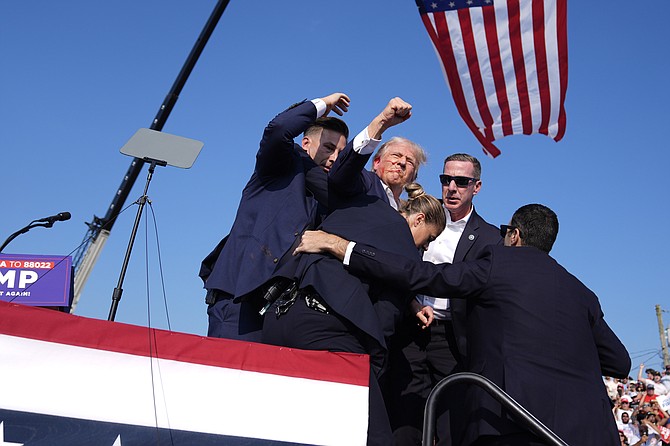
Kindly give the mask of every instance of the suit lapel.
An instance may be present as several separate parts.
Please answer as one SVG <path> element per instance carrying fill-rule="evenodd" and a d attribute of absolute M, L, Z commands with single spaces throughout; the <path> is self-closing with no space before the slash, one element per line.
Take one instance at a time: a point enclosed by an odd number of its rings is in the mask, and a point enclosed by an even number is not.
<path fill-rule="evenodd" d="M 384 201 L 390 205 L 390 201 L 383 184 L 381 180 L 377 175 L 377 174 L 371 171 L 365 171 L 367 176 L 366 180 L 367 180 L 369 185 L 368 189 L 372 192 L 372 195 L 376 196 Z"/>
<path fill-rule="evenodd" d="M 457 245 L 457 247 L 454 254 L 453 263 L 460 262 L 464 260 L 467 254 L 477 240 L 479 225 L 480 227 L 479 217 L 473 208 L 472 214 L 466 225 Z"/>

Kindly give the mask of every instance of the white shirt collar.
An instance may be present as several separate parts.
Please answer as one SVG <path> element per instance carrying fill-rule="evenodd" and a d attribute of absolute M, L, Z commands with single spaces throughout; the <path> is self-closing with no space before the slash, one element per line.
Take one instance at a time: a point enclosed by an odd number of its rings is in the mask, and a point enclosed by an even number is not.
<path fill-rule="evenodd" d="M 393 193 L 388 185 L 387 185 L 380 179 L 379 179 L 384 189 L 389 200 L 389 205 L 397 211 L 398 209 L 398 204 L 395 199 Z"/>
<path fill-rule="evenodd" d="M 474 206 L 471 206 L 470 210 L 466 216 L 461 219 L 454 222 L 451 219 L 450 213 L 448 211 L 445 206 L 445 211 L 447 219 L 447 225 L 451 227 L 465 227 L 471 216 L 474 208 Z"/>

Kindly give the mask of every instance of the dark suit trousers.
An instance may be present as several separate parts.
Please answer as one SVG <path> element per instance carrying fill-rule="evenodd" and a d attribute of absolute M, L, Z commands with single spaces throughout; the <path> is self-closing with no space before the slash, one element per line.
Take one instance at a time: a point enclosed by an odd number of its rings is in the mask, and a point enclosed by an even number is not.
<path fill-rule="evenodd" d="M 392 428 L 394 433 L 394 444 L 398 446 L 408 446 L 421 445 L 424 408 L 430 392 L 437 383 L 447 376 L 458 371 L 456 344 L 451 321 L 440 321 L 426 329 L 421 329 L 414 317 L 407 317 L 394 338 L 391 350 L 391 361 L 388 385 L 384 390 L 388 405 Z M 439 445 L 458 445 L 460 441 L 460 428 L 463 424 L 460 407 L 465 395 L 464 389 L 451 387 L 446 389 L 443 393 L 438 406 L 437 434 L 439 439 Z"/>
<path fill-rule="evenodd" d="M 286 313 L 277 318 L 276 313 L 276 304 L 272 305 L 264 318 L 262 339 L 263 343 L 307 350 L 324 350 L 336 352 L 345 352 L 370 354 L 364 346 L 367 342 L 366 335 L 348 321 L 332 313 L 326 314 L 307 307 L 304 298 L 298 298 Z M 368 445 L 388 446 L 392 444 L 392 434 L 381 391 L 378 381 L 371 368 L 369 392 L 369 402 Z"/>
<path fill-rule="evenodd" d="M 208 336 L 222 338 L 254 342 L 260 342 L 261 339 L 262 319 L 258 312 L 257 307 L 249 302 L 245 301 L 238 303 L 233 302 L 232 298 L 224 298 L 209 306 L 207 311 L 209 320 L 208 332 Z"/>

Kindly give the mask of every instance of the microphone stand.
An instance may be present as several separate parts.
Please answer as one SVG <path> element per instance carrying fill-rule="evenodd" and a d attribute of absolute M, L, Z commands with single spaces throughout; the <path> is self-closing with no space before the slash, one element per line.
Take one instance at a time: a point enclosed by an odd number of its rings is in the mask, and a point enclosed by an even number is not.
<path fill-rule="evenodd" d="M 39 222 L 35 220 L 23 228 L 10 235 L 0 247 L 0 254 L 4 248 L 13 240 L 20 235 L 26 233 L 31 229 L 35 227 L 40 227 L 51 228 L 55 221 L 51 220 L 44 222 Z"/>
<path fill-rule="evenodd" d="M 134 242 L 144 207 L 148 198 L 147 193 L 156 165 L 164 166 L 168 165 L 166 161 L 158 160 L 144 156 L 143 160 L 151 163 L 149 168 L 146 182 L 143 194 L 138 200 L 139 205 L 130 238 L 117 285 L 113 292 L 112 301 L 108 318 L 108 321 L 114 321 L 119 302 L 121 298 L 123 291 L 122 287 Z"/>

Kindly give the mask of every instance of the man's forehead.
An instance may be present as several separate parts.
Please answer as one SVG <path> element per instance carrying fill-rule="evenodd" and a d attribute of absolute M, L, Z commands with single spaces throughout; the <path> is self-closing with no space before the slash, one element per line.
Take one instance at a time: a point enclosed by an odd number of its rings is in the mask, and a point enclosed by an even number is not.
<path fill-rule="evenodd" d="M 474 169 L 474 167 L 473 163 L 469 161 L 455 160 L 450 160 L 445 163 L 445 169 L 448 165 L 448 167 L 457 167 Z"/>
<path fill-rule="evenodd" d="M 474 165 L 469 161 L 450 160 L 446 162 L 444 168 L 444 172 L 446 173 L 450 170 L 466 170 L 471 173 L 467 175 L 472 175 L 474 172 Z"/>
<path fill-rule="evenodd" d="M 403 155 L 407 157 L 416 158 L 416 154 L 412 146 L 406 143 L 402 142 L 397 142 L 387 146 L 384 156 L 396 155 L 398 154 Z"/>
<path fill-rule="evenodd" d="M 329 129 L 321 129 L 321 134 L 322 138 L 335 139 L 345 138 L 346 139 L 345 135 L 337 131 Z"/>
<path fill-rule="evenodd" d="M 331 130 L 327 129 L 323 129 L 322 133 L 319 140 L 321 145 L 325 145 L 342 146 L 346 145 L 346 137 L 342 134 L 338 132 Z"/>

